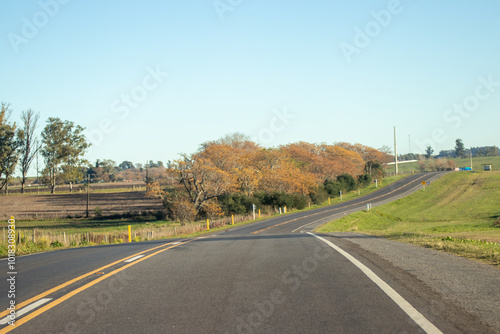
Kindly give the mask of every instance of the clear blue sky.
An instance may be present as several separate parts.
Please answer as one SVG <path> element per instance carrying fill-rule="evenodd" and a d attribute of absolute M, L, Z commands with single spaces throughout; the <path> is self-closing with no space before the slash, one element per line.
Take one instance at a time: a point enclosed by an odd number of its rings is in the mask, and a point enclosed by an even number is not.
<path fill-rule="evenodd" d="M 0 4 L 0 101 L 9 102 L 14 111 L 13 120 L 19 120 L 20 111 L 30 108 L 41 113 L 40 132 L 49 117 L 58 117 L 84 126 L 94 145 L 87 158 L 92 161 L 106 158 L 120 161 L 175 160 L 180 152 L 193 153 L 200 143 L 235 132 L 247 134 L 266 147 L 300 141 L 333 143 L 338 141 L 357 142 L 374 147 L 393 146 L 393 126 L 397 127 L 400 153 L 422 153 L 429 144 L 436 151 L 453 148 L 455 139 L 460 137 L 466 146 L 500 145 L 498 138 L 500 119 L 500 19 L 500 1 L 349 1 L 345 0 L 287 1 L 242 0 L 165 1 L 2 0 Z"/>

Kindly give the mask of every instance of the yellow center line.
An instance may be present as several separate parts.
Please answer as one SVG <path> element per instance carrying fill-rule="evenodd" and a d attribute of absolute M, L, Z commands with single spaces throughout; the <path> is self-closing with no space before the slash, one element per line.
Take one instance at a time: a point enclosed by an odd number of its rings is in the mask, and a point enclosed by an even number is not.
<path fill-rule="evenodd" d="M 87 277 L 119 263 L 138 255 L 163 247 L 168 246 L 174 242 L 169 243 L 165 244 L 143 251 L 124 258 L 104 266 L 82 275 L 68 281 L 53 288 L 31 298 L 23 302 L 16 305 L 16 310 L 21 308 L 38 300 L 61 289 L 74 283 Z M 0 313 L 0 319 L 9 314 L 9 309 Z"/>
<path fill-rule="evenodd" d="M 322 213 L 327 213 L 335 210 L 344 209 L 357 205 L 370 202 L 379 198 L 390 194 L 403 188 L 409 184 L 406 184 L 389 192 L 384 194 L 382 194 L 371 199 L 345 206 L 341 208 L 335 208 L 304 216 L 287 221 L 274 225 L 264 228 L 250 233 L 253 234 L 257 234 L 262 232 L 273 228 L 276 227 L 287 224 L 294 221 L 312 216 Z M 413 182 L 417 181 L 427 176 L 428 175 L 424 175 L 415 179 Z"/>
<path fill-rule="evenodd" d="M 7 333 L 16 328 L 22 325 L 43 313 L 60 304 L 75 295 L 87 289 L 109 277 L 110 277 L 128 268 L 153 256 L 165 251 L 193 241 L 195 240 L 188 240 L 186 241 L 166 248 L 145 256 L 137 260 L 119 268 L 92 281 L 72 291 L 48 304 L 44 306 L 25 316 L 19 320 L 16 320 L 15 325 L 17 326 L 8 326 L 0 330 L 0 334 Z M 159 248 L 158 246 L 153 249 Z"/>

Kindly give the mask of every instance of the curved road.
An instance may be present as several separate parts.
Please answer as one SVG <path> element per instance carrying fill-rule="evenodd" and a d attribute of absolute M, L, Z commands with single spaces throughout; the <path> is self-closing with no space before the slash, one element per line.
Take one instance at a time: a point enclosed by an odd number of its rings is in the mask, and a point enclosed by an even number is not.
<path fill-rule="evenodd" d="M 373 260 L 352 244 L 341 239 L 311 233 L 316 227 L 345 214 L 364 209 L 369 202 L 373 207 L 401 197 L 420 188 L 422 181 L 432 182 L 444 173 L 428 173 L 412 175 L 366 196 L 347 202 L 319 209 L 284 215 L 199 238 L 167 240 L 56 251 L 17 258 L 16 292 L 17 316 L 15 327 L 7 324 L 7 310 L 0 314 L 0 333 L 163 333 L 449 333 L 472 332 L 472 328 L 457 325 L 459 319 L 468 316 L 457 311 L 452 318 L 436 301 L 423 297 L 429 293 L 419 293 L 419 285 L 405 271 L 394 277 L 394 270 L 385 270 L 387 264 Z M 4 259 L 0 264 L 4 268 L 1 279 L 0 306 L 8 307 L 7 263 Z"/>

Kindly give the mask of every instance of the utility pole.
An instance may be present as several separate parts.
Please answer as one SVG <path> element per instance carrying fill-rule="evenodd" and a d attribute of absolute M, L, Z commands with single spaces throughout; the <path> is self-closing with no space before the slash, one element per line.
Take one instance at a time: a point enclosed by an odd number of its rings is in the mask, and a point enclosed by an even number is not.
<path fill-rule="evenodd" d="M 472 149 L 470 146 L 470 160 L 471 170 L 473 170 L 472 154 Z"/>
<path fill-rule="evenodd" d="M 38 150 L 37 148 L 36 157 L 36 165 L 37 179 L 36 177 L 37 185 L 37 195 L 39 195 L 39 183 L 40 185 L 39 176 L 39 155 Z"/>
<path fill-rule="evenodd" d="M 86 212 L 86 218 L 89 218 L 89 195 L 90 179 L 90 174 L 87 173 L 87 195 Z"/>
<path fill-rule="evenodd" d="M 395 174 L 398 175 L 398 165 L 397 148 L 396 131 L 396 126 L 394 126 L 394 145 L 395 163 Z"/>
<path fill-rule="evenodd" d="M 408 135 L 409 145 L 409 153 L 413 153 L 411 151 L 411 142 L 410 135 Z"/>

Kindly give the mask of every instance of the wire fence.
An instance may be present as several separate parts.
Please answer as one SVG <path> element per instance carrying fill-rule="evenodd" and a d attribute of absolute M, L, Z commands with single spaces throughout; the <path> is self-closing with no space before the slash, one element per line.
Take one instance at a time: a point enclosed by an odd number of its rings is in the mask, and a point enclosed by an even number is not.
<path fill-rule="evenodd" d="M 110 244 L 128 242 L 128 232 L 121 230 L 109 232 L 81 232 L 69 233 L 62 231 L 52 231 L 48 229 L 40 229 L 24 227 L 16 227 L 15 232 L 16 248 L 20 254 L 64 247 L 69 247 Z M 184 224 L 132 228 L 131 238 L 133 242 L 180 237 L 193 234 L 207 230 L 207 223 L 198 221 Z M 209 220 L 210 229 L 218 228 L 235 224 L 252 220 L 254 215 L 251 214 L 247 215 L 235 215 L 232 217 L 225 217 Z M 3 227 L 0 248 L 0 255 L 6 256 L 7 252 L 8 238 L 8 231 L 7 227 Z M 271 214 L 262 214 L 261 217 L 266 217 L 271 216 Z"/>

